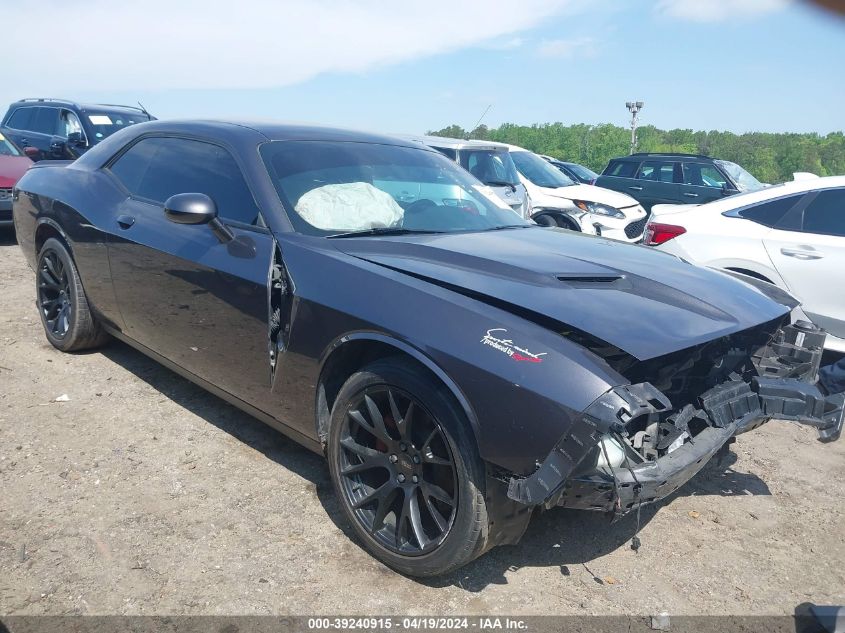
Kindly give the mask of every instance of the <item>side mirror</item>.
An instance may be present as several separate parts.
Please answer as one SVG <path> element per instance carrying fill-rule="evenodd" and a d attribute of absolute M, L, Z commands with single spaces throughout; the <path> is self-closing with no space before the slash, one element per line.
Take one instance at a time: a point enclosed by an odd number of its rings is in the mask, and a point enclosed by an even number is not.
<path fill-rule="evenodd" d="M 199 193 L 185 193 L 173 195 L 166 200 L 164 206 L 164 214 L 172 223 L 193 225 L 208 224 L 212 230 L 221 242 L 228 242 L 234 239 L 234 235 L 230 229 L 218 219 L 218 211 L 215 203 L 209 196 Z"/>
<path fill-rule="evenodd" d="M 28 157 L 33 160 L 37 160 L 41 154 L 40 150 L 36 147 L 31 146 L 27 146 L 23 148 L 24 154 Z"/>
<path fill-rule="evenodd" d="M 737 190 L 731 188 L 726 184 L 724 184 L 721 189 L 721 195 L 724 196 L 728 196 L 737 193 Z"/>
<path fill-rule="evenodd" d="M 217 207 L 213 200 L 205 194 L 197 193 L 185 193 L 174 195 L 167 199 L 164 205 L 165 216 L 171 221 L 180 224 L 206 224 L 217 217 Z"/>
<path fill-rule="evenodd" d="M 68 145 L 75 146 L 84 146 L 85 142 L 81 132 L 76 131 L 68 133 L 67 141 Z"/>

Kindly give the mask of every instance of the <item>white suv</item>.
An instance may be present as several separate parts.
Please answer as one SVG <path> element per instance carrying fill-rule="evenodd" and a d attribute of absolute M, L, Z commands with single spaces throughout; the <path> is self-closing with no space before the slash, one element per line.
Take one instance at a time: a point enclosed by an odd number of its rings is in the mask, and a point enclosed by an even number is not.
<path fill-rule="evenodd" d="M 569 178 L 537 154 L 516 146 L 508 146 L 520 178 L 526 189 L 532 205 L 532 219 L 541 224 L 560 227 L 628 242 L 641 241 L 647 218 L 646 212 L 636 200 L 626 194 L 586 184 L 577 183 Z"/>

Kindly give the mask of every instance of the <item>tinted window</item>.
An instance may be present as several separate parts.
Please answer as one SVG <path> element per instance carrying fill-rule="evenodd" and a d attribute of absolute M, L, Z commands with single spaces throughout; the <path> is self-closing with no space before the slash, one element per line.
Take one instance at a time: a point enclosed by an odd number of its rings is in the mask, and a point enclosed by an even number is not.
<path fill-rule="evenodd" d="M 801 198 L 803 194 L 776 199 L 769 201 L 740 210 L 736 213 L 740 217 L 745 218 L 769 227 L 774 227 L 784 216 Z"/>
<path fill-rule="evenodd" d="M 605 175 L 633 178 L 635 175 L 639 166 L 639 163 L 632 161 L 612 161 L 605 171 Z"/>
<path fill-rule="evenodd" d="M 133 195 L 163 204 L 170 196 L 180 193 L 202 193 L 211 197 L 216 203 L 220 216 L 225 219 L 251 224 L 257 223 L 258 211 L 240 170 L 229 152 L 219 146 L 199 141 L 174 138 L 147 138 L 134 145 L 112 165 L 111 170 Z"/>
<path fill-rule="evenodd" d="M 725 176 L 711 164 L 694 163 L 683 163 L 684 184 L 696 186 L 705 186 L 715 188 L 722 188 L 727 182 Z"/>
<path fill-rule="evenodd" d="M 841 189 L 821 191 L 804 211 L 803 222 L 803 230 L 806 232 L 839 236 L 845 236 L 845 190 Z"/>
<path fill-rule="evenodd" d="M 55 108 L 43 107 L 37 107 L 28 130 L 38 133 L 50 135 L 56 134 L 59 126 L 59 110 Z"/>
<path fill-rule="evenodd" d="M 667 161 L 644 161 L 637 177 L 642 180 L 647 180 L 659 182 L 670 183 L 674 182 L 674 171 L 675 163 Z"/>
<path fill-rule="evenodd" d="M 588 168 L 578 164 L 565 164 L 564 167 L 579 180 L 583 182 L 588 182 L 596 178 L 597 174 Z"/>
<path fill-rule="evenodd" d="M 25 130 L 29 130 L 32 118 L 35 108 L 31 107 L 22 107 L 15 110 L 9 119 L 7 126 L 14 129 Z"/>
<path fill-rule="evenodd" d="M 444 148 L 436 147 L 435 149 L 444 155 L 452 160 L 457 160 L 457 154 L 456 150 L 448 148 Z"/>

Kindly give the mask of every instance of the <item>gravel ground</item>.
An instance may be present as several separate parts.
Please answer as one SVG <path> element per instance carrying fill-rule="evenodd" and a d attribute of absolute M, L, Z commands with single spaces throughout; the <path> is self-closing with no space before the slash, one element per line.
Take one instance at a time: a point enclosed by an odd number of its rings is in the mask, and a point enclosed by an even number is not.
<path fill-rule="evenodd" d="M 520 545 L 499 548 L 444 579 L 420 582 L 398 575 L 372 559 L 351 539 L 322 459 L 119 342 L 93 353 L 62 355 L 47 343 L 33 305 L 33 278 L 11 233 L 0 231 L 0 522 L 0 614 L 642 614 L 792 614 L 799 603 L 845 604 L 845 442 L 820 445 L 811 429 L 776 422 L 740 438 L 721 466 L 712 463 L 670 500 L 642 512 L 642 549 L 635 554 L 628 544 L 636 526 L 633 517 L 611 526 L 604 516 L 553 509 L 535 518 Z"/>

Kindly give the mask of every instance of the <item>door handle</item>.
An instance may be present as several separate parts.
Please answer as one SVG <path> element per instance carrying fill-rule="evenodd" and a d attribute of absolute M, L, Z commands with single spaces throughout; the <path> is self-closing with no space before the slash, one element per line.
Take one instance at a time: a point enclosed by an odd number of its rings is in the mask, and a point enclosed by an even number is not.
<path fill-rule="evenodd" d="M 29 145 L 29 142 L 27 138 L 21 138 L 19 145 L 20 143 L 21 147 L 25 147 Z"/>
<path fill-rule="evenodd" d="M 811 251 L 798 249 L 782 248 L 780 250 L 783 255 L 795 258 L 801 260 L 813 260 L 820 259 L 824 256 L 816 251 Z"/>
<path fill-rule="evenodd" d="M 135 217 L 128 215 L 120 215 L 117 219 L 118 225 L 123 229 L 127 229 L 134 225 L 135 221 Z"/>
<path fill-rule="evenodd" d="M 644 187 L 640 186 L 629 186 L 628 188 L 631 190 L 638 191 L 642 191 Z"/>
<path fill-rule="evenodd" d="M 683 196 L 694 198 L 699 197 L 699 194 L 691 192 L 684 192 Z"/>

